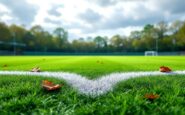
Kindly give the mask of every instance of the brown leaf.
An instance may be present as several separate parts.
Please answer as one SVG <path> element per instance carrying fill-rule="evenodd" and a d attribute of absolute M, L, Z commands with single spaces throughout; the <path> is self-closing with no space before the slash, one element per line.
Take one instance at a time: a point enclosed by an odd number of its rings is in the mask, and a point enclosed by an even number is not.
<path fill-rule="evenodd" d="M 145 96 L 144 97 L 149 100 L 152 101 L 160 97 L 158 94 L 145 94 Z"/>
<path fill-rule="evenodd" d="M 42 83 L 42 84 L 47 85 L 53 85 L 53 83 L 52 82 L 47 80 L 43 80 Z"/>
<path fill-rule="evenodd" d="M 34 67 L 36 68 L 32 68 L 31 72 L 41 72 L 40 67 Z"/>
<path fill-rule="evenodd" d="M 45 81 L 42 81 L 42 87 L 48 91 L 52 91 L 60 89 L 62 85 L 56 84 L 55 84 L 52 82 L 47 80 L 43 80 Z"/>
<path fill-rule="evenodd" d="M 169 67 L 161 66 L 159 70 L 161 71 L 159 72 L 171 72 L 172 71 Z"/>

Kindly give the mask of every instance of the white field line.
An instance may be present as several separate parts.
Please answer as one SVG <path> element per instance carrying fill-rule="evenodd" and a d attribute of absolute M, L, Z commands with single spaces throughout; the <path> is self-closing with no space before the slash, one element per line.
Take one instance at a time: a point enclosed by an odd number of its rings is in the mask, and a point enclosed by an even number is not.
<path fill-rule="evenodd" d="M 111 91 L 116 84 L 121 81 L 124 80 L 131 78 L 146 76 L 166 75 L 185 75 L 185 70 L 183 71 L 176 71 L 168 73 L 162 73 L 158 71 L 139 72 L 130 72 L 114 73 L 100 77 L 95 80 L 90 80 L 83 76 L 77 74 L 65 72 L 40 72 L 34 73 L 36 72 L 15 71 L 0 71 L 0 75 L 20 75 L 37 76 L 48 77 L 52 77 L 65 80 L 68 84 L 77 89 L 80 93 L 92 96 L 96 96 L 101 95 L 109 91 Z"/>

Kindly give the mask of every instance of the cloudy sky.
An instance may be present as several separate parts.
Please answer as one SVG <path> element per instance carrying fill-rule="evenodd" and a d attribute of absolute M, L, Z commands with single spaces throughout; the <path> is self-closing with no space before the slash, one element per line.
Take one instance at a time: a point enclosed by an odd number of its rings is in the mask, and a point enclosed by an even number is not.
<path fill-rule="evenodd" d="M 151 24 L 155 24 L 160 21 L 165 21 L 169 23 L 175 20 L 185 20 L 185 0 L 0 0 L 0 20 L 8 24 L 16 23 L 14 24 L 24 25 L 28 28 L 35 25 L 40 25 L 46 30 L 51 32 L 57 27 L 62 27 L 68 30 L 69 35 L 69 39 L 75 39 L 75 38 L 92 36 L 93 37 L 97 35 L 106 36 L 110 37 L 116 34 L 125 35 L 129 35 L 130 31 L 136 30 L 140 30 L 143 26 L 149 23 Z"/>

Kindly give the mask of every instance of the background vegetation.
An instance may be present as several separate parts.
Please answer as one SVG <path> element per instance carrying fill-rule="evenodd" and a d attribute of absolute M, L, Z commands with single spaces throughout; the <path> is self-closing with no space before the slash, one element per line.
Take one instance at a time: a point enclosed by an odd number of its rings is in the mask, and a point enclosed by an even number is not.
<path fill-rule="evenodd" d="M 87 53 L 95 52 L 93 53 L 100 52 L 142 52 L 147 50 L 170 51 L 185 51 L 185 22 L 181 21 L 176 21 L 170 24 L 162 21 L 155 25 L 149 24 L 145 25 L 141 31 L 133 31 L 129 36 L 115 35 L 110 38 L 103 36 L 80 38 L 74 39 L 76 40 L 69 41 L 68 36 L 68 32 L 64 28 L 60 27 L 56 28 L 52 33 L 44 30 L 41 26 L 37 25 L 32 27 L 33 28 L 27 29 L 23 26 L 13 25 L 15 24 L 9 26 L 2 22 L 0 22 L 0 50 L 13 51 L 13 45 L 17 45 L 16 52 L 20 53 L 24 51 L 34 51 L 47 52 L 51 51 L 60 52 L 77 52 L 75 53 L 84 52 L 89 52 Z M 27 47 L 18 46 L 17 43 L 25 44 Z M 155 45 L 158 44 L 158 47 Z"/>

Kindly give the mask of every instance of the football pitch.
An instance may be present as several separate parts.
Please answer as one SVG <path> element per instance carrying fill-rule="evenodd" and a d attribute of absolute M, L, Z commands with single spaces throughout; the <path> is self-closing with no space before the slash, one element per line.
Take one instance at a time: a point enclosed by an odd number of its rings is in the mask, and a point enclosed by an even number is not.
<path fill-rule="evenodd" d="M 21 114 L 19 113 L 28 114 L 185 114 L 185 75 L 158 75 L 151 77 L 147 76 L 136 78 L 132 78 L 118 82 L 113 88 L 104 94 L 94 97 L 81 93 L 64 79 L 60 79 L 49 77 L 18 75 L 0 75 L 0 113 L 7 114 Z M 185 56 L 158 56 L 154 57 L 146 56 L 13 56 L 0 56 L 0 71 L 30 71 L 34 67 L 41 67 L 41 72 L 65 72 L 77 74 L 90 80 L 95 80 L 107 75 L 114 73 L 135 72 L 136 74 L 140 72 L 147 72 L 158 71 L 160 66 L 168 66 L 174 71 L 185 70 Z M 47 79 L 55 83 L 64 84 L 59 91 L 49 92 L 43 90 L 41 86 L 42 81 Z M 145 94 L 152 94 L 159 94 L 159 98 L 152 101 L 145 98 Z"/>

